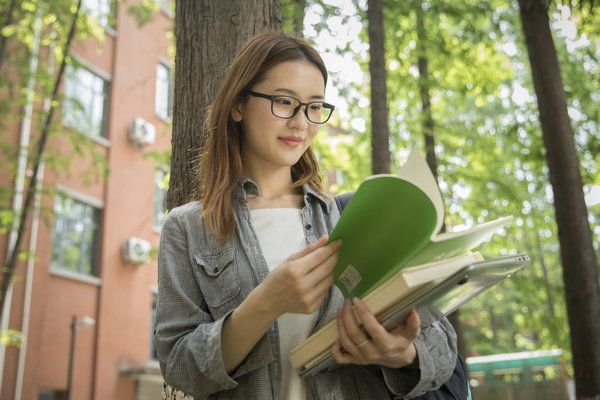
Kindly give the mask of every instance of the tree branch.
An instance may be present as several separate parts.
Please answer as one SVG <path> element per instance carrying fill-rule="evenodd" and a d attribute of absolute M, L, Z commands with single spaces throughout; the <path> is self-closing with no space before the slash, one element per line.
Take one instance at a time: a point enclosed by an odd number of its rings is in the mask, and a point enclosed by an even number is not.
<path fill-rule="evenodd" d="M 48 136 L 53 115 L 56 109 L 56 101 L 61 81 L 66 67 L 68 51 L 75 33 L 77 19 L 80 11 L 82 0 L 78 0 L 77 5 L 63 50 L 63 57 L 53 90 L 51 97 L 51 105 L 48 111 L 38 144 L 34 160 L 34 171 L 26 193 L 24 204 L 21 212 L 15 245 L 10 253 L 10 258 L 2 272 L 2 285 L 0 293 L 0 320 L 4 311 L 4 306 L 8 289 L 12 280 L 25 230 L 25 228 L 36 190 L 38 174 L 45 149 Z"/>
<path fill-rule="evenodd" d="M 12 0 L 8 9 L 7 14 L 6 22 L 4 24 L 3 22 L 3 27 L 7 26 L 11 24 L 13 19 L 13 13 L 17 0 Z M 5 36 L 0 34 L 0 68 L 1 70 L 4 59 L 5 50 L 7 39 Z"/>

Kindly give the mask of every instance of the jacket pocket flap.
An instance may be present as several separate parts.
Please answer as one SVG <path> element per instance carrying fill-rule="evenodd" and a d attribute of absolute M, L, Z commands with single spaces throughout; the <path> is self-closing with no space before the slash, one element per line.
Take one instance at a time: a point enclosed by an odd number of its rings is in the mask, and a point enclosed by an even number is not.
<path fill-rule="evenodd" d="M 198 265 L 203 268 L 205 272 L 208 276 L 215 277 L 219 276 L 229 265 L 233 264 L 235 257 L 235 253 L 234 248 L 227 248 L 225 249 L 220 249 L 218 252 L 199 255 L 194 255 L 195 260 Z"/>

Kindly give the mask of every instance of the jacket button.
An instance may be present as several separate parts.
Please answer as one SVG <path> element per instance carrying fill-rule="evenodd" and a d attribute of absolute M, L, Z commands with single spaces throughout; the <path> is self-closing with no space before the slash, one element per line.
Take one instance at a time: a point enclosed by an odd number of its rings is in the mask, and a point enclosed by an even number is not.
<path fill-rule="evenodd" d="M 312 225 L 311 224 L 307 224 L 306 226 L 305 224 L 305 229 L 308 230 L 312 229 Z"/>
<path fill-rule="evenodd" d="M 218 267 L 215 267 L 213 270 L 214 273 L 218 273 L 219 270 Z"/>

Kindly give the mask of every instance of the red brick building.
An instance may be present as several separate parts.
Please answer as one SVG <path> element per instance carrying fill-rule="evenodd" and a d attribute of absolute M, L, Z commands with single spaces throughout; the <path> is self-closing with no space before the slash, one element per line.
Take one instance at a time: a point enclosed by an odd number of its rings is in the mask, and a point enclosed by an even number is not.
<path fill-rule="evenodd" d="M 115 25 L 106 27 L 102 46 L 94 39 L 73 42 L 71 53 L 77 65 L 68 69 L 63 83 L 65 95 L 76 100 L 66 101 L 57 116 L 67 134 L 90 136 L 98 153 L 106 157 L 110 173 L 107 179 L 85 184 L 80 175 L 92 161 L 73 159 L 68 171 L 56 173 L 46 167 L 42 180 L 58 192 L 42 197 L 42 204 L 55 212 L 48 224 L 36 216 L 30 221 L 22 249 L 33 249 L 37 256 L 36 260 L 19 262 L 5 320 L 2 327 L 22 331 L 27 340 L 20 349 L 13 346 L 0 348 L 0 399 L 65 399 L 70 365 L 72 370 L 71 399 L 117 400 L 159 399 L 162 382 L 154 356 L 151 341 L 152 314 L 157 282 L 157 261 L 147 259 L 149 247 L 157 247 L 164 208 L 163 167 L 145 155 L 151 150 L 162 151 L 170 147 L 170 123 L 172 92 L 168 33 L 174 26 L 168 2 L 162 1 L 152 21 L 140 27 L 127 8 L 134 2 L 116 2 Z M 85 0 L 84 5 L 99 15 L 111 5 L 111 0 Z M 10 137 L 16 144 L 25 133 L 20 123 L 14 126 Z M 48 144 L 50 148 L 65 148 L 69 142 L 55 135 Z M 6 258 L 8 234 L 0 236 L 0 256 Z M 72 332 L 75 332 L 73 362 L 69 363 Z M 0 177 L 1 184 L 13 184 Z"/>

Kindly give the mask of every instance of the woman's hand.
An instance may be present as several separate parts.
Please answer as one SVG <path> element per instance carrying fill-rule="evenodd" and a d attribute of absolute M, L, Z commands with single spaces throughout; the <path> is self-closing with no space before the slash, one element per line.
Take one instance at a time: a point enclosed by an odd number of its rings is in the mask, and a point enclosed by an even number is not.
<path fill-rule="evenodd" d="M 413 341 L 420 335 L 420 320 L 418 314 L 413 310 L 402 325 L 389 332 L 377 321 L 375 317 L 361 300 L 353 298 L 354 308 L 349 300 L 345 300 L 344 307 L 338 311 L 337 324 L 339 336 L 332 348 L 332 352 L 337 362 L 341 364 L 347 363 L 360 364 L 377 364 L 393 368 L 398 368 L 408 366 L 415 366 L 418 362 L 416 351 Z M 360 326 L 354 311 L 364 326 L 364 331 Z"/>
<path fill-rule="evenodd" d="M 221 337 L 221 349 L 226 370 L 230 372 L 236 369 L 276 319 L 282 314 L 287 312 L 300 313 L 311 313 L 317 310 L 324 299 L 333 281 L 332 270 L 338 258 L 341 241 L 335 241 L 326 245 L 327 237 L 324 236 L 301 251 L 292 255 L 270 273 L 227 318 L 224 322 Z"/>
<path fill-rule="evenodd" d="M 299 252 L 292 255 L 276 268 L 270 272 L 263 282 L 256 288 L 261 291 L 271 308 L 276 318 L 283 313 L 303 313 L 310 314 L 317 310 L 327 294 L 329 288 L 333 283 L 332 271 L 338 259 L 341 241 L 337 240 L 327 244 L 327 237 L 323 236 L 317 241 Z"/>

